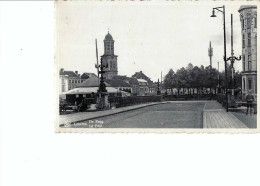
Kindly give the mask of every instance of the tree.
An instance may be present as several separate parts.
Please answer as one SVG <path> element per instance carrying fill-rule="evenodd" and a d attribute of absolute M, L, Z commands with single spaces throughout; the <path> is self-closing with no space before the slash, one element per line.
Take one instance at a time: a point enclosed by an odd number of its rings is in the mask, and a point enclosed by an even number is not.
<path fill-rule="evenodd" d="M 241 72 L 238 71 L 236 72 L 234 67 L 234 88 L 241 88 L 242 81 L 242 77 Z M 228 89 L 230 89 L 232 84 L 232 70 L 231 65 L 227 64 L 227 79 Z M 225 82 L 225 73 L 224 69 L 221 73 L 220 71 L 220 85 L 224 88 L 226 87 Z"/>
<path fill-rule="evenodd" d="M 187 76 L 187 80 L 186 78 L 187 82 L 187 88 L 189 88 L 188 91 L 189 89 L 189 95 L 191 93 L 190 88 L 194 88 L 193 87 L 193 83 L 192 85 L 193 80 L 192 73 L 194 67 L 193 66 L 190 62 L 186 68 L 188 75 Z"/>
<path fill-rule="evenodd" d="M 188 86 L 187 87 L 188 83 L 188 72 L 183 66 L 181 69 L 177 70 L 176 75 L 177 83 L 178 93 L 179 95 L 179 89 L 182 88 L 187 88 Z"/>
<path fill-rule="evenodd" d="M 169 89 L 171 89 L 171 92 L 173 92 L 173 88 L 177 85 L 175 85 L 176 80 L 175 77 L 175 73 L 171 68 L 168 73 L 166 75 L 164 79 L 163 84 L 164 88 Z"/>
<path fill-rule="evenodd" d="M 198 92 L 198 88 L 202 87 L 201 86 L 200 82 L 201 74 L 201 69 L 199 67 L 195 66 L 192 70 L 190 74 L 191 77 L 191 81 L 192 87 L 197 89 L 197 94 Z M 193 92 L 194 94 L 194 90 L 193 88 Z"/>

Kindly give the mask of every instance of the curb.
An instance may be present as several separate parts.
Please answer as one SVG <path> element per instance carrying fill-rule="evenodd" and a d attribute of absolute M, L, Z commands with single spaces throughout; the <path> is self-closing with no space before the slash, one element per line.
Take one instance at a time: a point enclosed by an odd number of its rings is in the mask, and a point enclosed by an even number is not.
<path fill-rule="evenodd" d="M 89 118 L 79 120 L 71 122 L 70 124 L 78 122 L 84 122 L 82 121 L 97 119 L 97 118 L 109 116 L 114 115 L 121 113 L 127 112 L 130 111 L 139 109 L 151 106 L 162 104 L 169 103 L 167 102 L 158 102 L 160 103 L 156 103 L 148 105 L 141 106 L 139 107 L 126 110 L 124 110 L 113 113 L 106 114 L 102 115 Z M 60 124 L 59 127 L 63 127 L 66 125 L 64 124 Z"/>

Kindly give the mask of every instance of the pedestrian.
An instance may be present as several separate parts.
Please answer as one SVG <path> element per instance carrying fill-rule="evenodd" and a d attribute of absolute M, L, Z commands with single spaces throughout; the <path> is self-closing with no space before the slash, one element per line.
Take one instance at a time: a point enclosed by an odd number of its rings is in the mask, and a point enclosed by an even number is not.
<path fill-rule="evenodd" d="M 247 106 L 247 110 L 246 115 L 248 114 L 248 108 L 251 116 L 252 114 L 252 109 L 254 98 L 254 97 L 251 93 L 251 89 L 250 91 L 249 89 L 248 94 L 246 97 Z"/>

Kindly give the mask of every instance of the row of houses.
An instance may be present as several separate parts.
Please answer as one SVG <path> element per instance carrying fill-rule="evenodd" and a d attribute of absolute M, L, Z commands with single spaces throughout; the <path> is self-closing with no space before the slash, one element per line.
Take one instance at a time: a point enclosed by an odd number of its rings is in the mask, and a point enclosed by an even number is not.
<path fill-rule="evenodd" d="M 115 88 L 116 90 L 124 92 L 129 93 L 128 95 L 135 95 L 139 96 L 152 95 L 156 95 L 157 93 L 158 88 L 158 84 L 151 81 L 149 77 L 147 77 L 141 70 L 140 72 L 136 72 L 132 77 L 130 77 L 119 75 L 113 76 L 112 79 L 105 79 L 105 83 L 111 87 Z M 89 86 L 89 83 L 85 83 L 87 79 L 92 79 L 92 81 L 97 81 L 98 77 L 93 73 L 88 73 L 86 72 L 82 74 L 78 74 L 78 71 L 72 72 L 74 71 L 64 71 L 64 69 L 60 69 L 59 78 L 60 89 L 59 93 L 61 94 L 67 92 L 76 88 Z"/>

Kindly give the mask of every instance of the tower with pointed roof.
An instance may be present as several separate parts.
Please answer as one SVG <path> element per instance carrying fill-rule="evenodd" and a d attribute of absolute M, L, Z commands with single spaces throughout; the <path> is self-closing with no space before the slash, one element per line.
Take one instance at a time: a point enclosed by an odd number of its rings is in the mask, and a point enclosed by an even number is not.
<path fill-rule="evenodd" d="M 242 41 L 242 92 L 243 96 L 247 95 L 250 89 L 255 98 L 256 98 L 257 92 L 257 6 L 253 5 L 242 5 L 239 9 L 238 11 L 240 14 L 241 29 Z"/>
<path fill-rule="evenodd" d="M 104 65 L 107 65 L 107 68 L 104 68 L 105 73 L 104 74 L 104 78 L 108 79 L 112 79 L 114 76 L 118 75 L 117 57 L 119 56 L 115 55 L 114 54 L 114 41 L 112 35 L 108 32 L 106 36 L 105 35 L 104 44 L 104 55 L 101 56 L 101 60 L 102 60 Z"/>

